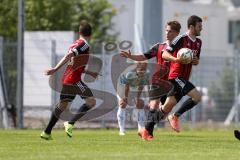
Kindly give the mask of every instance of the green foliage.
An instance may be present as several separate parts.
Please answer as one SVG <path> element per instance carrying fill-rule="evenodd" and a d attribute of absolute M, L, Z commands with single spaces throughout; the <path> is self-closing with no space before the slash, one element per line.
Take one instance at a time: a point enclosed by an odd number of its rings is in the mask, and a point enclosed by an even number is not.
<path fill-rule="evenodd" d="M 117 34 L 110 35 L 108 31 L 113 30 L 113 26 L 114 26 L 111 21 L 112 17 L 116 14 L 116 12 L 112 5 L 107 2 L 107 0 L 80 0 L 82 1 L 77 0 L 73 0 L 73 5 L 76 9 L 73 17 L 72 24 L 71 26 L 73 30 L 78 31 L 79 22 L 83 19 L 87 20 L 93 25 L 93 29 L 94 33 L 92 37 L 93 41 L 107 41 L 114 40 L 116 35 Z M 101 37 L 103 38 L 98 38 Z"/>
<path fill-rule="evenodd" d="M 73 14 L 73 9 L 71 5 L 71 1 L 61 0 L 62 1 L 56 0 L 25 0 L 25 12 L 26 10 L 25 18 L 26 30 L 37 31 L 41 30 L 39 31 L 62 30 L 70 30 L 71 23 L 72 19 L 71 15 Z"/>
<path fill-rule="evenodd" d="M 0 0 L 0 36 L 6 37 L 10 39 L 16 39 L 17 35 L 17 18 L 18 12 L 17 7 L 18 1 L 16 0 Z"/>
<path fill-rule="evenodd" d="M 110 32 L 113 28 L 113 24 L 111 21 L 112 17 L 116 14 L 116 12 L 112 5 L 106 0 L 25 0 L 25 30 L 30 31 L 52 31 L 56 30 L 61 31 L 72 30 L 78 32 L 79 22 L 84 19 L 88 21 L 92 24 L 93 28 L 93 35 L 92 37 L 93 41 L 103 41 L 114 40 L 116 37 L 116 33 Z M 10 39 L 16 39 L 17 35 L 17 11 L 18 0 L 0 0 L 0 15 L 1 13 L 0 22 L 0 36 Z"/>

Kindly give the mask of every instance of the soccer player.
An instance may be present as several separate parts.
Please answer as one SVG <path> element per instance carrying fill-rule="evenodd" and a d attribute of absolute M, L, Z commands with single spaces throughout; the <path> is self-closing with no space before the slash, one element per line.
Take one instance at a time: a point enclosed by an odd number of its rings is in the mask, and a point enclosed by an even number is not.
<path fill-rule="evenodd" d="M 236 139 L 240 140 L 240 131 L 236 130 L 234 130 L 234 134 L 235 138 L 238 138 Z"/>
<path fill-rule="evenodd" d="M 176 132 L 180 132 L 178 118 L 184 113 L 192 108 L 201 101 L 201 94 L 196 88 L 189 80 L 192 68 L 192 65 L 198 65 L 199 61 L 202 43 L 200 39 L 196 37 L 199 36 L 202 30 L 202 19 L 195 15 L 193 15 L 188 18 L 187 23 L 188 28 L 187 32 L 175 38 L 172 43 L 168 46 L 163 54 L 163 58 L 167 60 L 171 61 L 169 76 L 168 78 L 174 87 L 174 89 L 169 93 L 167 98 L 161 110 L 163 115 L 168 114 L 172 109 L 180 100 L 183 96 L 188 95 L 189 97 L 180 107 L 176 112 L 168 116 L 168 119 L 171 126 Z M 182 48 L 188 48 L 192 50 L 193 54 L 193 59 L 191 63 L 187 64 L 179 63 L 177 56 L 177 52 Z"/>
<path fill-rule="evenodd" d="M 58 121 L 61 114 L 67 107 L 70 102 L 72 102 L 76 95 L 82 96 L 80 97 L 85 100 L 85 102 L 78 111 L 78 113 L 73 116 L 70 122 L 65 122 L 64 124 L 66 133 L 70 137 L 72 137 L 72 130 L 75 122 L 81 117 L 90 109 L 95 106 L 96 102 L 91 91 L 86 84 L 83 83 L 81 76 L 83 73 L 88 74 L 97 79 L 98 73 L 89 71 L 85 69 L 89 56 L 89 51 L 90 47 L 87 41 L 90 37 L 92 32 L 92 28 L 90 24 L 86 21 L 81 21 L 79 28 L 79 39 L 72 44 L 70 46 L 65 56 L 60 60 L 56 66 L 45 71 L 45 75 L 52 75 L 61 67 L 68 62 L 68 64 L 62 78 L 62 88 L 60 96 L 60 102 L 56 106 L 52 112 L 49 122 L 45 130 L 41 133 L 40 137 L 47 140 L 52 140 L 51 132 L 57 121 Z"/>
<path fill-rule="evenodd" d="M 149 105 L 150 109 L 145 125 L 145 129 L 141 130 L 141 135 L 142 139 L 147 140 L 152 140 L 153 138 L 153 133 L 154 125 L 160 121 L 159 116 L 161 112 L 159 108 L 160 100 L 162 105 L 163 104 L 164 104 L 166 97 L 165 95 L 170 91 L 171 87 L 167 85 L 166 80 L 168 80 L 168 75 L 170 63 L 164 59 L 162 58 L 162 54 L 166 48 L 177 35 L 179 34 L 181 27 L 180 23 L 177 21 L 168 21 L 165 27 L 166 41 L 162 43 L 158 43 L 153 46 L 150 50 L 145 53 L 141 55 L 133 55 L 129 52 L 123 51 L 121 53 L 122 56 L 137 61 L 147 60 L 156 57 L 157 65 L 156 70 L 157 70 L 154 74 L 152 78 L 152 84 L 150 85 L 150 89 L 149 93 L 150 99 Z M 153 89 L 155 85 L 160 87 L 157 89 Z M 179 57 L 178 61 L 180 62 L 182 61 Z M 166 72 L 161 72 L 163 70 Z M 166 85 L 161 85 L 164 84 Z"/>
<path fill-rule="evenodd" d="M 126 107 L 128 103 L 129 94 L 130 90 L 135 90 L 137 91 L 137 95 L 135 100 L 135 104 L 137 109 L 137 111 L 138 133 L 144 127 L 145 115 L 144 106 L 144 102 L 140 97 L 140 96 L 145 85 L 148 85 L 149 79 L 149 75 L 147 71 L 146 72 L 147 64 L 148 63 L 138 62 L 136 68 L 122 74 L 119 79 L 117 93 L 118 91 L 119 107 L 117 112 L 117 116 L 119 128 L 119 135 L 121 135 L 121 136 L 125 135 L 125 131 L 126 111 Z"/>

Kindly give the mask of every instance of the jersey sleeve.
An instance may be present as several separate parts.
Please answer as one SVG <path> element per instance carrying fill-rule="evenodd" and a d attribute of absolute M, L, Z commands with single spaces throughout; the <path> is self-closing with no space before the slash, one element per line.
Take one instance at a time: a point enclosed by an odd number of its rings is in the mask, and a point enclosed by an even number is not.
<path fill-rule="evenodd" d="M 167 46 L 166 51 L 170 53 L 172 53 L 179 48 L 181 48 L 181 47 L 183 43 L 183 38 L 180 34 L 180 36 L 178 36 L 173 40 L 171 44 Z"/>
<path fill-rule="evenodd" d="M 89 46 L 86 42 L 82 41 L 81 43 L 77 45 L 70 49 L 72 50 L 70 50 L 74 55 L 75 56 L 76 56 L 84 53 L 89 50 Z"/>
<path fill-rule="evenodd" d="M 200 59 L 201 50 L 202 44 L 202 42 L 199 38 L 199 45 L 200 45 L 199 49 L 199 53 L 197 55 L 198 59 Z"/>
<path fill-rule="evenodd" d="M 148 51 L 144 53 L 144 56 L 148 59 L 152 59 L 150 58 L 156 57 L 158 51 L 159 45 L 159 43 L 158 43 L 154 45 L 148 50 Z"/>

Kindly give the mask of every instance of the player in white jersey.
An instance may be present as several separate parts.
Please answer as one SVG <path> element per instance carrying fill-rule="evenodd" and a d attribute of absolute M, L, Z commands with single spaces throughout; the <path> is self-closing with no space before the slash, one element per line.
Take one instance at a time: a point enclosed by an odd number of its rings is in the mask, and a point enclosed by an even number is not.
<path fill-rule="evenodd" d="M 130 101 L 129 97 L 130 90 L 133 91 L 137 91 L 134 93 L 138 94 L 134 98 L 134 102 L 136 106 L 137 110 L 137 114 L 138 130 L 139 132 L 144 126 L 145 117 L 144 106 L 144 102 L 140 97 L 143 89 L 145 85 L 147 85 L 149 81 L 149 73 L 145 71 L 147 67 L 147 63 L 140 63 L 142 62 L 138 63 L 137 64 L 136 68 L 131 70 L 126 73 L 123 73 L 120 77 L 118 83 L 118 90 L 117 88 L 119 103 L 119 107 L 117 112 L 117 116 L 119 128 L 119 135 L 125 135 L 125 131 L 126 111 L 126 107 L 129 101 Z"/>

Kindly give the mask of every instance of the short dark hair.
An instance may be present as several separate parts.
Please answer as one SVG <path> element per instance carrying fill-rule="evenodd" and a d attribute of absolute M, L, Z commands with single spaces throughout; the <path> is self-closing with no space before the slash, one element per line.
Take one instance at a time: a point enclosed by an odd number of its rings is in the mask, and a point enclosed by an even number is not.
<path fill-rule="evenodd" d="M 202 18 L 198 17 L 200 16 L 193 15 L 189 17 L 187 23 L 187 25 L 188 29 L 191 25 L 195 27 L 198 22 L 202 22 Z"/>
<path fill-rule="evenodd" d="M 83 35 L 84 36 L 91 36 L 92 32 L 92 27 L 86 20 L 82 20 L 80 23 L 79 29 L 79 33 Z"/>
<path fill-rule="evenodd" d="M 171 27 L 171 29 L 176 31 L 179 32 L 180 32 L 181 26 L 181 24 L 177 21 L 169 21 L 168 20 L 167 25 Z"/>

